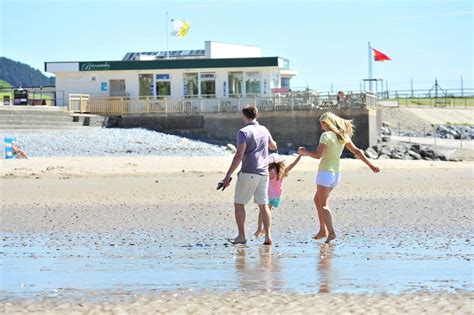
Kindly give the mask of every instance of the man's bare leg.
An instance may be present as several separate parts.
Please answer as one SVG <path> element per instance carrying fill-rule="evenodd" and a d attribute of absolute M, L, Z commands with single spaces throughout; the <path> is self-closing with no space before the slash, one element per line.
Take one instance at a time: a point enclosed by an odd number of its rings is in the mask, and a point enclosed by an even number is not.
<path fill-rule="evenodd" d="M 235 209 L 235 217 L 238 229 L 238 236 L 234 239 L 229 239 L 229 241 L 233 244 L 244 244 L 246 243 L 245 232 L 245 222 L 246 214 L 244 204 L 234 203 Z"/>

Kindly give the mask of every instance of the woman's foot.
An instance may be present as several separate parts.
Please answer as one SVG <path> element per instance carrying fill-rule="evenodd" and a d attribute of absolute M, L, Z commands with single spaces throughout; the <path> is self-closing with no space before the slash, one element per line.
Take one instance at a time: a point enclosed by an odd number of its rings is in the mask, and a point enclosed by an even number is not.
<path fill-rule="evenodd" d="M 264 230 L 259 230 L 261 229 L 257 230 L 254 234 L 255 237 L 258 238 L 265 235 L 265 234 Z"/>
<path fill-rule="evenodd" d="M 237 237 L 238 238 L 233 239 L 229 238 L 227 239 L 229 243 L 234 244 L 232 245 L 242 244 L 246 244 L 246 239 L 242 239 Z"/>
<path fill-rule="evenodd" d="M 334 234 L 329 234 L 329 235 L 326 240 L 325 243 L 331 243 L 329 242 L 333 240 L 336 239 L 336 235 Z"/>
<path fill-rule="evenodd" d="M 319 231 L 315 236 L 314 234 L 313 239 L 317 240 L 322 239 L 327 237 L 327 233 L 325 232 Z"/>

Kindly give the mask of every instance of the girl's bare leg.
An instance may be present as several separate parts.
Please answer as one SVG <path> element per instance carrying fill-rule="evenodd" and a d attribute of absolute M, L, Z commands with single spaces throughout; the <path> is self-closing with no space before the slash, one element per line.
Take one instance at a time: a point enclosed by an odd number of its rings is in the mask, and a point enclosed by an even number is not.
<path fill-rule="evenodd" d="M 328 243 L 336 238 L 336 236 L 333 225 L 333 219 L 332 214 L 329 207 L 329 195 L 332 190 L 331 188 L 326 187 L 319 185 L 317 187 L 318 194 L 318 198 L 322 207 L 325 225 L 328 232 L 328 236 L 326 240 L 326 243 Z"/>
<path fill-rule="evenodd" d="M 316 239 L 319 239 L 327 237 L 327 234 L 325 222 L 322 205 L 321 204 L 318 195 L 318 191 L 317 191 L 314 197 L 314 202 L 317 210 L 318 218 L 320 225 L 319 232 L 312 238 Z"/>
<path fill-rule="evenodd" d="M 259 212 L 258 221 L 258 226 L 257 230 L 254 234 L 254 236 L 258 238 L 258 237 L 266 235 L 265 234 L 263 220 L 263 218 L 261 212 Z M 268 206 L 271 214 L 272 208 L 272 207 L 273 206 L 269 205 Z"/>

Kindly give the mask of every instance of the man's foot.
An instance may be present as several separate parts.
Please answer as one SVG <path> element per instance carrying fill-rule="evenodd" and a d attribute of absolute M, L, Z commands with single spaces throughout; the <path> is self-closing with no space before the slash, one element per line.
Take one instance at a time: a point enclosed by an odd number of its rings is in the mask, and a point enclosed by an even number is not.
<path fill-rule="evenodd" d="M 325 242 L 326 243 L 328 243 L 333 240 L 336 239 L 336 235 L 334 234 L 330 234 L 327 238 Z"/>
<path fill-rule="evenodd" d="M 234 244 L 232 245 L 242 244 L 246 244 L 246 239 L 242 239 L 237 237 L 238 238 L 233 239 L 229 238 L 227 239 L 229 243 Z"/>
<path fill-rule="evenodd" d="M 328 236 L 327 235 L 325 232 L 320 232 L 322 231 L 318 232 L 315 236 L 314 234 L 313 239 L 317 240 L 322 239 Z"/>
<path fill-rule="evenodd" d="M 257 230 L 254 234 L 255 237 L 258 238 L 265 235 L 265 232 L 262 230 Z"/>
<path fill-rule="evenodd" d="M 270 239 L 266 239 L 264 243 L 262 244 L 265 245 L 272 245 L 272 240 Z"/>

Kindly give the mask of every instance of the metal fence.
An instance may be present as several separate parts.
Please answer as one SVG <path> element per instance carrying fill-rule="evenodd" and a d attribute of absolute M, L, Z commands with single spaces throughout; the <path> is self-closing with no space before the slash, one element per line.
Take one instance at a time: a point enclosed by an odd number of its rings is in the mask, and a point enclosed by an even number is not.
<path fill-rule="evenodd" d="M 378 94 L 378 100 L 388 100 L 397 101 L 399 105 L 411 107 L 430 107 L 453 108 L 467 108 L 471 107 L 474 108 L 474 89 L 451 89 L 441 90 L 432 89 L 428 90 L 409 90 L 387 91 Z"/>
<path fill-rule="evenodd" d="M 245 105 L 252 104 L 257 106 L 260 111 L 302 110 L 325 109 L 376 107 L 376 99 L 375 95 L 367 93 L 350 94 L 342 98 L 335 95 L 320 95 L 308 93 L 298 93 L 294 95 L 267 97 L 248 97 L 224 98 L 211 96 L 191 97 L 143 97 L 139 98 L 121 97 L 102 97 L 77 94 L 71 94 L 69 100 L 69 110 L 109 116 L 114 115 L 139 114 L 152 113 L 194 113 L 217 112 L 239 112 Z"/>

